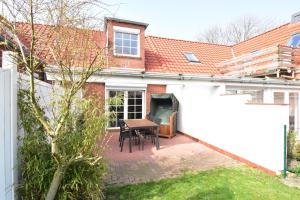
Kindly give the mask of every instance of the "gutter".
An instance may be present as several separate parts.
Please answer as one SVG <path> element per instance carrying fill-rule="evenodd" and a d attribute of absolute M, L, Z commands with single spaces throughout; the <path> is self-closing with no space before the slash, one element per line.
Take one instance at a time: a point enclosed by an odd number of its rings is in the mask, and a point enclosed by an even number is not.
<path fill-rule="evenodd" d="M 300 90 L 300 81 L 292 80 L 284 80 L 265 78 L 250 78 L 246 77 L 240 78 L 236 77 L 224 76 L 204 74 L 182 74 L 172 73 L 150 72 L 141 71 L 135 70 L 125 69 L 104 69 L 99 71 L 95 72 L 94 76 L 108 76 L 123 77 L 142 78 L 157 79 L 174 80 L 197 81 L 205 82 L 228 83 L 234 83 L 257 84 L 273 85 L 290 86 L 299 86 Z M 46 73 L 54 74 L 60 70 L 56 68 L 49 67 L 45 69 Z M 73 68 L 74 72 L 78 71 L 79 74 L 83 70 L 82 68 L 78 69 Z"/>
<path fill-rule="evenodd" d="M 179 80 L 195 81 L 212 82 L 236 83 L 261 84 L 285 85 L 297 86 L 300 86 L 300 81 L 286 80 L 273 79 L 267 78 L 246 78 L 248 77 L 241 78 L 226 76 L 222 76 L 199 74 L 179 74 L 171 73 L 149 72 L 127 72 L 123 70 L 101 70 L 103 71 L 96 72 L 95 75 L 104 76 L 116 76 L 125 77 L 148 78 L 156 78 L 160 79 Z"/>

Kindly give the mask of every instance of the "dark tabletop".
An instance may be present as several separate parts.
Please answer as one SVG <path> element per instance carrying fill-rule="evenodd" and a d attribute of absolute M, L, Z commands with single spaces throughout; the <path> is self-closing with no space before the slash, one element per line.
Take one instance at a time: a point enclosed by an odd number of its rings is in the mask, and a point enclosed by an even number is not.
<path fill-rule="evenodd" d="M 155 123 L 147 119 L 127 119 L 129 120 L 124 120 L 128 127 L 128 128 L 132 129 L 133 128 L 146 128 L 157 127 L 159 126 Z"/>

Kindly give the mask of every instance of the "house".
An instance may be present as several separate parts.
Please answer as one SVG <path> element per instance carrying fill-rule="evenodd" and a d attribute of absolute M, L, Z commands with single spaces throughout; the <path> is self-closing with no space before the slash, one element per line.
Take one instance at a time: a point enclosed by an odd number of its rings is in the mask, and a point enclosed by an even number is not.
<path fill-rule="evenodd" d="M 85 67 L 86 61 L 96 54 L 95 47 L 103 47 L 105 57 L 98 61 L 108 60 L 104 69 L 92 76 L 85 88 L 86 94 L 95 94 L 103 101 L 118 94 L 124 96 L 122 105 L 106 105 L 106 109 L 116 111 L 116 119 L 109 125 L 112 129 L 117 127 L 117 118 L 132 119 L 144 118 L 149 110 L 151 93 L 174 93 L 180 103 L 178 122 L 178 130 L 221 152 L 260 168 L 265 171 L 272 174 L 278 173 L 283 168 L 283 125 L 287 125 L 292 129 L 298 130 L 300 125 L 299 105 L 300 75 L 300 19 L 295 15 L 290 22 L 240 43 L 231 46 L 198 42 L 151 36 L 145 34 L 148 24 L 144 23 L 114 18 L 105 18 L 105 25 L 103 31 L 68 28 L 61 29 L 68 35 L 68 39 L 62 42 L 65 49 L 72 47 L 77 50 L 75 59 L 68 60 L 66 55 L 66 63 L 75 68 Z M 55 56 L 51 52 L 51 46 L 56 44 L 58 39 L 53 32 L 57 27 L 47 25 L 35 24 L 38 49 L 36 55 L 45 63 L 45 71 L 40 76 L 47 81 L 59 81 L 55 70 L 56 64 Z M 29 45 L 30 27 L 25 23 L 17 23 L 23 45 Z M 88 50 L 88 53 L 80 53 L 82 49 Z"/>

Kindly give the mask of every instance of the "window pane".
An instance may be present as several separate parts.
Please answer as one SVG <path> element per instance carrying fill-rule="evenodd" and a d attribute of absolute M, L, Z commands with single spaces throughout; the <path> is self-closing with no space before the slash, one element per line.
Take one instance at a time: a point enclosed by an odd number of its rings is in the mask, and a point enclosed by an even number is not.
<path fill-rule="evenodd" d="M 128 105 L 134 105 L 135 103 L 134 99 L 128 99 Z"/>
<path fill-rule="evenodd" d="M 109 111 L 111 112 L 115 112 L 116 111 L 116 107 L 114 106 L 109 106 Z"/>
<path fill-rule="evenodd" d="M 123 54 L 130 54 L 130 48 L 128 47 L 129 48 L 125 47 L 123 49 Z"/>
<path fill-rule="evenodd" d="M 116 92 L 114 91 L 109 91 L 109 97 L 111 98 L 115 96 L 116 94 Z"/>
<path fill-rule="evenodd" d="M 133 91 L 128 91 L 128 98 L 134 98 L 135 96 L 135 92 Z"/>
<path fill-rule="evenodd" d="M 118 54 L 122 54 L 122 47 L 117 47 L 116 45 L 115 52 Z"/>
<path fill-rule="evenodd" d="M 122 46 L 122 39 L 116 39 L 115 41 L 115 45 L 118 46 Z"/>
<path fill-rule="evenodd" d="M 122 38 L 122 33 L 120 32 L 116 32 L 115 35 L 116 38 Z"/>
<path fill-rule="evenodd" d="M 185 57 L 186 57 L 189 62 L 200 62 L 198 59 L 194 54 L 195 53 L 188 52 L 184 52 Z"/>
<path fill-rule="evenodd" d="M 142 119 L 142 113 L 136 113 L 136 117 L 135 115 L 136 119 Z"/>
<path fill-rule="evenodd" d="M 122 106 L 117 106 L 117 112 L 124 112 L 124 107 Z"/>
<path fill-rule="evenodd" d="M 124 119 L 124 113 L 118 113 L 117 115 L 117 119 Z"/>
<path fill-rule="evenodd" d="M 135 101 L 136 105 L 142 105 L 142 99 L 136 99 L 136 103 Z"/>
<path fill-rule="evenodd" d="M 292 47 L 298 47 L 300 43 L 300 34 L 295 34 L 295 36 L 294 34 L 290 40 L 288 45 Z"/>
<path fill-rule="evenodd" d="M 136 106 L 136 108 L 135 106 L 136 110 L 135 108 L 136 112 L 142 112 L 142 106 Z"/>
<path fill-rule="evenodd" d="M 131 41 L 131 47 L 133 47 L 137 48 L 137 41 Z"/>
<path fill-rule="evenodd" d="M 137 55 L 137 49 L 135 48 L 131 48 L 131 55 Z"/>
<path fill-rule="evenodd" d="M 116 119 L 111 121 L 110 120 L 109 126 L 112 127 L 117 127 Z"/>
<path fill-rule="evenodd" d="M 130 47 L 130 40 L 123 40 L 123 46 L 126 47 Z"/>
<path fill-rule="evenodd" d="M 135 108 L 134 110 L 135 106 L 128 106 L 128 112 L 134 112 L 135 110 Z"/>
<path fill-rule="evenodd" d="M 135 119 L 135 114 L 133 113 L 128 113 L 128 119 Z"/>
<path fill-rule="evenodd" d="M 128 33 L 123 33 L 123 39 L 130 39 L 130 34 Z"/>
<path fill-rule="evenodd" d="M 137 40 L 138 39 L 138 35 L 136 34 L 131 34 L 131 40 Z"/>
<path fill-rule="evenodd" d="M 137 91 L 136 94 L 136 98 L 142 98 L 142 92 L 141 91 Z"/>

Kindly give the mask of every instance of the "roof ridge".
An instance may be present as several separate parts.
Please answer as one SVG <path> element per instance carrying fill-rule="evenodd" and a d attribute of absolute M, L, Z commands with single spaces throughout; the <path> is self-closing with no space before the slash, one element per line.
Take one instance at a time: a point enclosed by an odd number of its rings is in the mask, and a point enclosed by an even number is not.
<path fill-rule="evenodd" d="M 170 38 L 159 36 L 148 35 L 144 37 L 151 37 L 163 39 L 173 40 L 186 42 L 195 43 L 205 44 L 210 45 L 217 46 L 232 47 L 233 45 L 218 44 L 205 42 L 197 41 L 186 40 L 182 39 Z"/>
<path fill-rule="evenodd" d="M 277 27 L 273 28 L 258 35 L 252 37 L 248 39 L 242 41 L 236 44 L 232 45 L 232 47 L 234 47 L 238 45 L 246 42 L 253 39 L 261 36 L 270 32 L 274 31 L 283 27 L 284 26 L 290 25 L 290 23 L 285 23 Z"/>
<path fill-rule="evenodd" d="M 90 28 L 83 28 L 73 27 L 63 26 L 61 27 L 75 30 L 84 30 L 98 32 L 104 32 L 104 31 L 99 29 L 99 30 L 94 29 Z M 49 24 L 38 23 L 34 23 L 34 25 L 43 26 L 45 26 L 55 28 L 55 25 Z M 29 23 L 27 22 L 23 22 L 19 21 L 15 23 L 18 24 L 22 24 L 29 25 Z"/>

